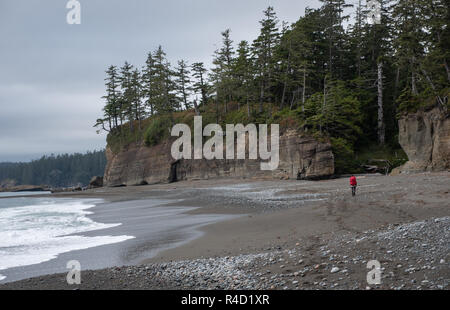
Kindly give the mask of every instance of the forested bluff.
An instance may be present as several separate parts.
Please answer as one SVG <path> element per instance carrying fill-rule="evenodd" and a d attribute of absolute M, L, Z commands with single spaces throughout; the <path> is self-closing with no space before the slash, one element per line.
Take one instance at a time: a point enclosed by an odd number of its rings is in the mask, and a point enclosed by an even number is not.
<path fill-rule="evenodd" d="M 204 126 L 211 123 L 224 124 L 280 124 L 281 134 L 292 138 L 292 132 L 297 132 L 298 141 L 309 141 L 308 155 L 301 155 L 301 163 L 288 159 L 286 163 L 293 167 L 314 169 L 311 149 L 316 151 L 327 175 L 333 166 L 332 174 L 361 173 L 373 168 L 388 172 L 396 168 L 395 173 L 413 171 L 449 169 L 449 117 L 450 69 L 448 65 L 450 57 L 450 8 L 444 0 L 381 0 L 381 22 L 375 24 L 367 22 L 369 11 L 362 3 L 351 5 L 343 0 L 323 0 L 320 9 L 308 8 L 295 23 L 289 24 L 278 20 L 274 7 L 268 7 L 263 13 L 259 25 L 259 36 L 250 41 L 234 42 L 231 28 L 218 34 L 219 47 L 213 53 L 211 64 L 200 62 L 189 63 L 181 58 L 175 65 L 170 64 L 162 45 L 148 53 L 144 64 L 133 65 L 126 61 L 121 65 L 111 65 L 106 71 L 103 115 L 95 123 L 95 127 L 108 133 L 107 144 L 108 165 L 104 176 L 116 174 L 110 185 L 142 183 L 152 180 L 151 158 L 141 161 L 134 161 L 144 154 L 154 154 L 171 140 L 169 130 L 175 123 L 185 123 L 192 126 L 194 115 L 202 115 Z M 163 160 L 165 167 L 158 180 L 167 180 L 172 161 L 168 158 Z M 218 164 L 218 176 L 229 170 Z M 178 169 L 183 173 L 192 168 L 188 165 Z M 323 164 L 323 157 L 332 160 L 332 164 Z M 145 172 L 142 176 L 133 175 L 133 170 Z M 293 178 L 301 171 L 290 171 Z M 332 155 L 326 154 L 328 146 Z M 300 148 L 293 152 L 299 154 Z"/>
<path fill-rule="evenodd" d="M 111 185 L 136 184 L 167 180 L 173 163 L 170 158 L 160 158 L 168 149 L 165 145 L 171 140 L 170 129 L 175 123 L 184 123 L 192 126 L 194 114 L 203 116 L 203 126 L 215 122 L 224 128 L 225 124 L 280 124 L 281 135 L 295 131 L 300 139 L 296 143 L 312 137 L 315 141 L 303 155 L 304 147 L 280 149 L 296 156 L 288 155 L 284 165 L 286 169 L 277 173 L 277 177 L 284 173 L 295 178 L 305 169 L 315 170 L 314 159 L 324 168 L 323 176 L 330 175 L 330 164 L 323 164 L 323 157 L 333 161 L 333 174 L 360 173 L 368 170 L 388 172 L 406 162 L 413 149 L 427 149 L 429 154 L 433 153 L 433 141 L 439 140 L 438 158 L 447 158 L 449 140 L 435 135 L 446 135 L 448 123 L 450 72 L 448 65 L 450 49 L 449 8 L 444 1 L 411 0 L 401 1 L 381 1 L 381 22 L 375 24 L 367 22 L 368 9 L 361 4 L 354 6 L 342 0 L 325 1 L 319 9 L 306 9 L 305 14 L 292 24 L 278 21 L 274 7 L 268 7 L 263 13 L 258 37 L 251 41 L 233 42 L 231 29 L 225 29 L 221 34 L 220 47 L 213 52 L 212 66 L 201 62 L 188 63 L 181 59 L 172 67 L 161 45 L 148 54 L 145 64 L 136 66 L 126 62 L 121 66 L 111 65 L 106 71 L 106 87 L 104 113 L 94 125 L 108 132 L 107 149 L 108 162 L 104 180 Z M 216 162 L 209 164 L 182 163 L 176 170 L 183 175 L 197 178 L 227 175 L 241 176 L 249 163 Z M 421 164 L 404 166 L 420 169 L 447 169 L 449 162 L 428 163 L 424 160 Z M 333 155 L 324 154 L 319 144 L 329 145 Z M 406 120 L 417 114 L 415 126 L 409 126 Z M 428 138 L 412 142 L 414 136 L 423 136 Z M 312 148 L 320 157 L 315 159 L 311 155 Z M 405 130 L 399 132 L 399 122 Z M 156 158 L 160 164 L 154 166 Z"/>

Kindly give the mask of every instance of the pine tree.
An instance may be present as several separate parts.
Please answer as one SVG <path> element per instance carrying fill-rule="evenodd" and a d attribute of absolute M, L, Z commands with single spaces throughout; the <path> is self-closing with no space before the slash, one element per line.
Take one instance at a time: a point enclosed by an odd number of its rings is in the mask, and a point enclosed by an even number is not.
<path fill-rule="evenodd" d="M 141 74 L 138 69 L 135 69 L 132 73 L 131 79 L 132 97 L 132 107 L 134 115 L 134 120 L 138 121 L 139 130 L 141 130 L 141 121 L 144 116 L 144 109 L 142 103 L 143 94 L 141 81 L 142 79 Z"/>
<path fill-rule="evenodd" d="M 151 117 L 155 111 L 154 102 L 155 104 L 155 92 L 153 88 L 154 85 L 153 82 L 155 74 L 155 63 L 153 58 L 152 53 L 148 53 L 145 65 L 142 70 L 142 90 L 146 108 L 150 110 Z"/>
<path fill-rule="evenodd" d="M 154 92 L 153 103 L 152 103 L 154 108 L 157 113 L 169 113 L 175 110 L 177 106 L 177 102 L 175 92 L 175 84 L 172 79 L 173 75 L 174 75 L 170 67 L 170 63 L 166 59 L 166 55 L 161 46 L 160 45 L 153 55 L 154 63 L 154 75 L 152 84 L 153 86 L 152 88 Z"/>
<path fill-rule="evenodd" d="M 377 136 L 379 144 L 381 145 L 385 144 L 385 115 L 384 111 L 386 108 L 388 102 L 384 96 L 385 90 L 384 80 L 386 71 L 385 68 L 390 65 L 389 60 L 393 58 L 392 49 L 392 20 L 390 16 L 388 1 L 380 0 L 381 10 L 381 21 L 379 24 L 367 25 L 368 29 L 367 34 L 369 45 L 368 51 L 370 52 L 371 56 L 368 60 L 376 74 L 377 94 Z"/>
<path fill-rule="evenodd" d="M 424 21 L 425 33 L 424 44 L 425 48 L 428 52 L 421 61 L 419 66 L 420 72 L 429 92 L 435 96 L 438 104 L 441 109 L 447 109 L 448 95 L 448 90 L 450 83 L 450 71 L 449 67 L 450 53 L 450 30 L 449 26 L 450 14 L 450 5 L 443 0 L 423 0 L 422 5 L 423 15 L 425 19 Z"/>
<path fill-rule="evenodd" d="M 327 81 L 325 93 L 315 93 L 306 103 L 305 109 L 306 121 L 305 126 L 311 128 L 322 131 L 333 137 L 338 138 L 342 138 L 353 146 L 362 133 L 360 126 L 362 121 L 359 101 L 357 99 L 343 81 Z M 322 103 L 326 101 L 326 106 Z"/>
<path fill-rule="evenodd" d="M 367 137 L 371 140 L 378 140 L 379 144 L 385 144 L 386 121 L 395 127 L 395 112 L 388 114 L 387 112 L 393 108 L 394 99 L 394 95 L 386 96 L 386 90 L 394 87 L 395 79 L 394 72 L 392 38 L 392 22 L 389 11 L 390 7 L 387 1 L 382 0 L 380 4 L 381 6 L 381 23 L 377 24 L 369 24 L 367 18 L 369 11 L 364 8 L 360 1 L 357 10 L 357 17 L 355 23 L 351 28 L 349 36 L 349 43 L 354 53 L 350 56 L 354 61 L 354 66 L 348 66 L 355 69 L 357 74 L 346 76 L 347 79 L 351 79 L 351 83 L 355 88 L 354 92 L 360 102 L 364 117 L 363 127 Z"/>
<path fill-rule="evenodd" d="M 133 121 L 142 120 L 147 108 L 151 115 L 167 113 L 194 105 L 196 115 L 214 113 L 207 105 L 215 103 L 217 123 L 224 114 L 218 107 L 224 105 L 225 113 L 229 112 L 229 102 L 237 102 L 239 110 L 246 103 L 248 120 L 253 113 L 257 122 L 270 115 L 273 122 L 278 119 L 289 120 L 290 126 L 303 126 L 307 130 L 317 131 L 330 137 L 340 165 L 353 154 L 353 150 L 376 142 L 396 147 L 397 119 L 398 112 L 415 110 L 436 101 L 441 109 L 448 110 L 448 97 L 450 89 L 450 31 L 448 25 L 450 10 L 446 0 L 380 0 L 382 11 L 380 24 L 371 24 L 366 22 L 367 9 L 363 5 L 364 0 L 356 1 L 356 20 L 347 26 L 349 7 L 344 0 L 321 0 L 322 6 L 317 9 L 305 9 L 305 15 L 292 25 L 282 24 L 280 28 L 274 9 L 269 6 L 264 12 L 264 16 L 260 22 L 260 33 L 250 46 L 246 41 L 240 42 L 235 52 L 229 29 L 222 33 L 222 44 L 214 53 L 212 74 L 199 61 L 191 66 L 192 78 L 185 62 L 180 60 L 174 73 L 161 47 L 149 54 L 141 76 L 129 63 L 120 69 L 120 77 L 110 67 L 107 72 L 104 114 L 96 123 L 115 134 L 113 128 L 122 127 L 122 122 L 129 122 L 132 130 Z M 222 118 L 235 117 L 241 113 L 231 113 Z M 284 111 L 272 108 L 275 103 Z M 251 110 L 259 104 L 256 112 Z M 130 73 L 133 81 L 130 86 Z M 144 105 L 138 103 L 143 100 Z"/>
<path fill-rule="evenodd" d="M 415 96 L 419 94 L 418 83 L 418 65 L 424 54 L 424 39 L 425 35 L 424 30 L 424 20 L 423 11 L 421 10 L 422 0 L 403 0 L 396 3 L 393 9 L 393 16 L 395 24 L 396 36 L 394 43 L 398 64 L 403 70 L 407 74 L 409 82 L 406 86 L 410 89 L 412 95 Z"/>
<path fill-rule="evenodd" d="M 346 4 L 345 0 L 318 0 L 324 4 L 321 9 L 322 15 L 322 20 L 324 27 L 324 36 L 327 43 L 328 55 L 328 60 L 326 66 L 328 73 L 331 74 L 331 78 L 343 78 L 342 65 L 346 56 L 344 53 L 344 44 L 346 37 L 343 26 L 343 22 L 349 19 L 349 15 L 344 15 L 344 9 L 353 5 Z"/>
<path fill-rule="evenodd" d="M 191 105 L 188 100 L 192 91 L 190 76 L 189 66 L 187 64 L 184 60 L 180 60 L 176 69 L 176 89 L 181 101 L 183 104 L 185 109 L 190 109 Z"/>
<path fill-rule="evenodd" d="M 106 102 L 106 103 L 103 109 L 104 113 L 104 118 L 98 119 L 94 127 L 101 126 L 103 130 L 109 132 L 118 126 L 118 120 L 120 116 L 119 97 L 119 83 L 118 76 L 117 67 L 111 65 L 106 71 L 107 76 L 105 79 L 106 95 L 102 97 Z M 108 128 L 105 127 L 105 122 L 108 124 Z"/>
<path fill-rule="evenodd" d="M 238 46 L 237 53 L 238 54 L 233 66 L 233 70 L 232 70 L 236 84 L 236 88 L 235 92 L 238 99 L 238 108 L 240 108 L 240 103 L 245 103 L 247 106 L 247 113 L 250 118 L 251 111 L 250 105 L 251 95 L 251 90 L 253 77 L 252 70 L 252 60 L 250 54 L 250 47 L 247 41 L 241 41 Z"/>
<path fill-rule="evenodd" d="M 282 89 L 281 93 L 280 106 L 282 110 L 285 104 L 287 92 L 293 81 L 291 74 L 293 69 L 292 64 L 292 58 L 293 54 L 292 43 L 291 37 L 289 36 L 290 30 L 286 23 L 282 22 L 282 28 L 280 38 L 280 43 L 275 51 L 274 55 L 275 61 L 278 65 L 275 74 L 275 79 L 278 84 L 282 85 L 281 88 Z"/>
<path fill-rule="evenodd" d="M 121 68 L 120 82 L 122 91 L 121 96 L 121 107 L 120 105 L 121 114 L 126 116 L 130 126 L 130 130 L 133 131 L 133 126 L 134 114 L 133 107 L 134 93 L 132 85 L 132 76 L 133 66 L 126 61 Z"/>
<path fill-rule="evenodd" d="M 323 75 L 325 75 L 324 69 L 326 61 L 326 51 L 323 47 L 323 39 L 321 25 L 319 18 L 320 16 L 320 10 L 306 10 L 305 16 L 301 18 L 292 26 L 290 31 L 285 34 L 286 38 L 283 37 L 286 46 L 289 46 L 290 52 L 290 63 L 291 73 L 288 78 L 288 82 L 290 97 L 290 108 L 294 106 L 296 101 L 300 101 L 303 111 L 308 93 L 314 93 L 322 90 Z"/>
<path fill-rule="evenodd" d="M 206 81 L 206 77 L 207 71 L 202 62 L 198 62 L 193 64 L 191 68 L 192 68 L 193 76 L 196 79 L 193 85 L 193 89 L 196 94 L 200 94 L 201 96 L 201 104 L 205 106 L 208 102 L 208 85 Z"/>
<path fill-rule="evenodd" d="M 231 102 L 233 99 L 233 88 L 232 69 L 234 53 L 233 42 L 230 36 L 231 30 L 227 29 L 221 33 L 222 37 L 222 47 L 215 51 L 213 62 L 214 66 L 215 66 L 212 70 L 211 78 L 214 82 L 213 84 L 216 92 L 216 96 L 218 101 L 222 101 L 224 103 L 225 111 L 223 112 L 227 113 L 228 102 Z"/>
<path fill-rule="evenodd" d="M 264 17 L 260 22 L 261 27 L 259 36 L 253 43 L 252 49 L 255 57 L 257 72 L 258 70 L 258 81 L 260 90 L 259 101 L 259 112 L 263 113 L 263 104 L 266 99 L 270 101 L 273 100 L 271 89 L 273 85 L 273 76 L 275 63 L 273 56 L 275 48 L 279 41 L 278 20 L 273 7 L 269 6 L 264 12 Z"/>

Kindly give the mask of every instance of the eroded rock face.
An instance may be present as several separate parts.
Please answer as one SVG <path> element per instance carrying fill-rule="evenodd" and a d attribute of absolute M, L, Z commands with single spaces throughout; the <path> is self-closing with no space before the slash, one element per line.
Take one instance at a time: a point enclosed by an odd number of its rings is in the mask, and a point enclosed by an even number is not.
<path fill-rule="evenodd" d="M 426 112 L 422 111 L 402 117 L 399 121 L 399 143 L 407 154 L 409 161 L 404 165 L 396 169 L 393 173 L 402 173 L 426 171 L 441 171 L 450 169 L 450 119 L 449 114 L 441 111 L 437 108 Z"/>
<path fill-rule="evenodd" d="M 103 177 L 101 176 L 96 176 L 92 177 L 89 184 L 89 188 L 94 188 L 103 187 Z"/>
<path fill-rule="evenodd" d="M 316 179 L 330 177 L 334 172 L 334 157 L 329 143 L 323 143 L 309 137 L 302 137 L 292 130 L 280 137 L 280 160 L 278 169 L 271 171 L 264 171 L 260 169 L 260 160 L 241 160 L 184 160 L 174 161 L 170 153 L 172 141 L 166 141 L 158 145 L 151 147 L 136 144 L 132 144 L 115 155 L 110 148 L 106 148 L 107 164 L 104 177 L 104 186 L 111 186 L 149 184 L 179 180 L 205 179 L 223 177 L 261 178 L 306 179 Z"/>

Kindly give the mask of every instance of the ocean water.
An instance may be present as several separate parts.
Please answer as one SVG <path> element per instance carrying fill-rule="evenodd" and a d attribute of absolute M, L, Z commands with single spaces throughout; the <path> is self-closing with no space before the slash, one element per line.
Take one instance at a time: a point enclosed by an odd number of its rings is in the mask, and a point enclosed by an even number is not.
<path fill-rule="evenodd" d="M 47 191 L 34 192 L 30 191 L 30 192 L 25 191 L 23 192 L 0 192 L 0 198 L 9 197 L 25 196 L 36 195 L 42 195 L 51 194 L 51 192 Z"/>
<path fill-rule="evenodd" d="M 105 229 L 121 225 L 121 223 L 98 223 L 86 216 L 92 213 L 88 210 L 103 201 L 99 199 L 79 199 L 46 197 L 42 198 L 28 197 L 15 197 L 27 193 L 0 193 L 2 197 L 9 197 L 0 199 L 0 282 L 6 278 L 1 272 L 6 269 L 37 264 L 54 259 L 60 254 L 76 250 L 80 250 L 107 244 L 117 243 L 134 238 L 134 236 L 124 235 L 115 236 L 105 235 L 89 237 L 80 235 L 75 235 L 85 232 Z"/>

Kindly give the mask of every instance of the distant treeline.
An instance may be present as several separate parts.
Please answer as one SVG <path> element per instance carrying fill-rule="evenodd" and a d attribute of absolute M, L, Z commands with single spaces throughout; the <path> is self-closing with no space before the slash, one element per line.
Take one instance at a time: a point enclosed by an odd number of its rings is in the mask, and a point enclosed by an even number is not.
<path fill-rule="evenodd" d="M 87 152 L 85 155 L 80 153 L 44 156 L 39 159 L 26 163 L 0 163 L 0 183 L 10 180 L 15 181 L 16 185 L 48 185 L 54 187 L 65 187 L 81 185 L 87 185 L 92 177 L 98 175 L 102 176 L 106 165 L 106 159 L 104 150 L 99 151 Z"/>

